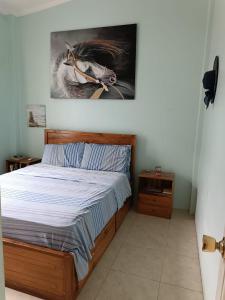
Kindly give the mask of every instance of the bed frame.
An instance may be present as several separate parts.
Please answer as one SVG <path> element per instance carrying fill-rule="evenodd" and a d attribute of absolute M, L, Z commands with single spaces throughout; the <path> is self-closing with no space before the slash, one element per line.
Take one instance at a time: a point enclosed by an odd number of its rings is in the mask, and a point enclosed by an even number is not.
<path fill-rule="evenodd" d="M 131 199 L 129 197 L 121 209 L 116 212 L 102 231 L 95 241 L 95 246 L 92 250 L 92 259 L 89 263 L 89 273 L 82 281 L 78 281 L 73 258 L 71 254 L 22 242 L 14 239 L 3 238 L 4 261 L 6 286 L 18 290 L 44 299 L 57 300 L 74 300 L 77 296 L 108 246 L 112 240 L 116 232 L 122 223 L 130 207 Z M 45 129 L 45 144 L 60 144 L 74 142 L 80 142 L 104 144 L 132 145 L 131 164 L 131 185 L 133 190 L 135 167 L 135 159 L 136 135 L 121 134 L 93 133 L 74 131 L 53 130 Z"/>

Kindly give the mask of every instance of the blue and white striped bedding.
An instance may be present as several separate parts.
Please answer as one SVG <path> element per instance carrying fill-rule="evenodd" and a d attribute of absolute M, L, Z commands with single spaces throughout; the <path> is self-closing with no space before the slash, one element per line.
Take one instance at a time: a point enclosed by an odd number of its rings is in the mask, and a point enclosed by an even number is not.
<path fill-rule="evenodd" d="M 83 156 L 85 144 L 83 143 L 68 143 L 66 144 L 46 144 L 44 150 L 43 156 L 42 159 L 42 163 L 47 164 L 58 166 L 72 167 L 76 168 L 80 168 L 81 163 Z"/>
<path fill-rule="evenodd" d="M 126 174 L 128 174 L 130 169 L 131 149 L 131 145 L 117 145 L 95 144 L 85 144 L 84 152 L 83 157 L 81 164 L 81 168 L 92 170 L 119 172 Z"/>
<path fill-rule="evenodd" d="M 3 236 L 63 251 L 69 252 L 73 254 L 76 268 L 79 280 L 83 279 L 88 271 L 88 262 L 91 258 L 91 250 L 94 245 L 94 241 L 107 223 L 116 211 L 123 206 L 124 201 L 131 195 L 130 185 L 126 175 L 118 173 L 87 170 L 54 166 L 41 163 L 0 176 L 1 197 L 2 207 L 2 218 Z"/>
<path fill-rule="evenodd" d="M 80 168 L 83 156 L 85 144 L 83 143 L 70 143 L 68 144 L 64 144 L 64 165 L 65 167 L 69 167 Z"/>
<path fill-rule="evenodd" d="M 93 170 L 103 171 L 118 172 L 123 173 L 130 177 L 131 146 L 132 145 L 114 145 L 86 143 L 70 143 L 66 144 L 49 144 L 45 145 L 42 163 L 51 165 L 60 166 L 79 168 Z"/>
<path fill-rule="evenodd" d="M 64 166 L 64 146 L 61 144 L 46 144 L 44 150 L 43 156 L 42 159 L 42 163 L 51 165 L 60 166 Z"/>

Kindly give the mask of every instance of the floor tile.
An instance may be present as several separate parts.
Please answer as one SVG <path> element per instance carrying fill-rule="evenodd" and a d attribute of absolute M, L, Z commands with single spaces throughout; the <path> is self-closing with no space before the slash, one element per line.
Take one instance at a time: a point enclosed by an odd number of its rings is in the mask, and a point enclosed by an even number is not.
<path fill-rule="evenodd" d="M 173 252 L 167 251 L 161 279 L 163 283 L 166 283 L 179 286 L 185 288 L 193 290 L 202 292 L 201 278 L 198 259 L 192 258 L 190 258 L 186 256 L 178 255 L 179 254 Z"/>
<path fill-rule="evenodd" d="M 105 279 L 109 272 L 109 270 L 105 269 L 98 265 L 94 270 L 87 282 L 81 291 L 81 292 L 78 297 L 77 300 L 95 300 L 98 293 Z"/>
<path fill-rule="evenodd" d="M 189 214 L 188 210 L 177 209 L 173 209 L 172 216 L 171 220 L 179 220 L 177 219 L 184 220 L 194 220 L 194 216 Z"/>
<path fill-rule="evenodd" d="M 169 219 L 156 217 L 142 214 L 138 213 L 136 213 L 136 215 L 134 223 L 135 226 L 141 225 L 144 226 L 148 226 L 152 224 L 158 224 L 165 225 L 169 226 L 170 221 Z"/>
<path fill-rule="evenodd" d="M 145 278 L 142 278 L 116 271 L 111 271 L 108 276 L 96 300 L 157 300 L 158 291 L 159 283 L 149 280 Z"/>
<path fill-rule="evenodd" d="M 155 249 L 162 248 L 164 249 L 168 234 L 168 224 L 163 222 L 148 221 L 148 222 L 144 219 L 136 219 L 132 230 L 128 233 L 126 238 L 125 239 L 126 243 L 130 245 L 131 247 L 134 246 L 138 246 L 146 248 L 153 248 Z"/>
<path fill-rule="evenodd" d="M 137 214 L 132 209 L 127 215 L 124 221 L 121 225 L 119 229 L 116 234 L 116 236 L 122 240 L 126 239 L 127 235 L 131 232 L 134 225 L 134 222 L 136 218 Z"/>
<path fill-rule="evenodd" d="M 195 226 L 194 222 L 191 220 L 184 220 L 182 223 L 182 220 L 174 221 L 171 220 L 171 225 L 170 223 L 167 239 L 167 244 L 169 249 L 183 255 L 186 255 L 190 257 L 194 257 L 198 258 L 198 252 L 196 235 Z"/>
<path fill-rule="evenodd" d="M 30 295 L 19 292 L 12 289 L 6 288 L 5 287 L 5 292 L 6 300 L 41 300 L 40 298 L 34 297 Z"/>
<path fill-rule="evenodd" d="M 203 300 L 203 296 L 202 293 L 193 291 L 175 286 L 164 284 L 160 284 L 160 286 L 158 300 Z"/>
<path fill-rule="evenodd" d="M 186 232 L 193 235 L 193 236 L 196 235 L 196 228 L 194 220 L 190 219 L 192 220 L 172 219 L 171 219 L 169 227 L 173 229 L 179 229 L 181 231 Z"/>
<path fill-rule="evenodd" d="M 108 247 L 104 254 L 100 260 L 98 264 L 98 266 L 102 268 L 107 269 L 111 268 L 111 267 L 115 260 L 119 252 L 121 247 L 124 242 L 120 237 L 116 235 Z"/>
<path fill-rule="evenodd" d="M 134 275 L 159 281 L 161 275 L 164 255 L 164 251 L 160 249 L 156 250 L 155 249 L 136 247 L 132 247 L 125 245 L 123 245 L 112 267 L 112 269 L 124 272 L 128 274 L 132 274 Z"/>
<path fill-rule="evenodd" d="M 182 255 L 185 255 L 189 257 L 198 258 L 198 253 L 197 242 L 195 238 L 193 238 L 186 234 L 184 234 L 178 231 L 170 231 L 167 237 L 167 246 L 170 250 Z"/>

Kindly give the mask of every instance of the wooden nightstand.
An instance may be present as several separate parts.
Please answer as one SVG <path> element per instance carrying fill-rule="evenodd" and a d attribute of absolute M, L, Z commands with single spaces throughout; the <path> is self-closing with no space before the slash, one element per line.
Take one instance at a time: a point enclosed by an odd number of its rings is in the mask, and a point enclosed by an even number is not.
<path fill-rule="evenodd" d="M 176 174 L 172 173 L 163 172 L 157 173 L 154 171 L 142 171 L 139 177 L 138 200 L 137 207 L 137 211 L 144 214 L 156 216 L 160 217 L 171 218 L 172 209 L 173 203 L 174 183 L 175 175 Z"/>
<path fill-rule="evenodd" d="M 40 158 L 31 158 L 27 157 L 17 158 L 12 157 L 6 160 L 6 172 L 10 172 L 27 166 L 30 165 L 31 165 L 42 162 Z"/>

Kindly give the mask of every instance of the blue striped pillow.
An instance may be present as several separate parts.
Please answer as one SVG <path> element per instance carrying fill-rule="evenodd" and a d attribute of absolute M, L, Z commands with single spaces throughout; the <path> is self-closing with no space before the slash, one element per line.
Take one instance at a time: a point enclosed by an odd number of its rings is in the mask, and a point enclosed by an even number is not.
<path fill-rule="evenodd" d="M 130 166 L 131 152 L 131 145 L 115 145 L 89 144 L 85 144 L 85 147 L 83 157 L 81 164 L 81 168 L 86 169 L 92 170 L 107 171 L 126 173 L 129 177 Z"/>
<path fill-rule="evenodd" d="M 58 166 L 64 166 L 64 152 L 63 145 L 57 144 L 46 144 L 44 150 L 43 156 L 42 159 L 42 163 L 47 164 Z"/>
<path fill-rule="evenodd" d="M 64 165 L 65 167 L 69 167 L 80 168 L 81 163 L 83 156 L 85 144 L 83 143 L 72 143 L 68 144 L 64 144 Z"/>

